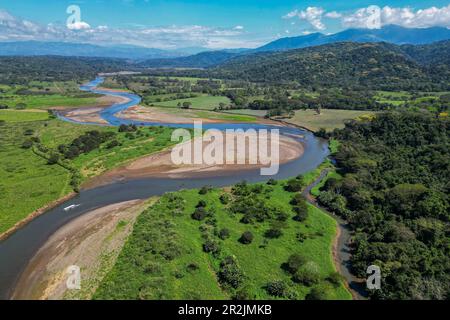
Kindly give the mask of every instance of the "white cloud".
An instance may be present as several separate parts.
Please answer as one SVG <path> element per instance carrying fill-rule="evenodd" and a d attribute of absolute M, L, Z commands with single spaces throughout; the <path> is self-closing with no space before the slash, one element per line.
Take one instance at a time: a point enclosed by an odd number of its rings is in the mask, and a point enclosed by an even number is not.
<path fill-rule="evenodd" d="M 296 17 L 297 17 L 301 20 L 305 20 L 311 24 L 315 29 L 320 30 L 325 30 L 326 28 L 324 24 L 322 22 L 322 17 L 324 13 L 325 12 L 323 8 L 319 7 L 308 7 L 306 10 L 302 11 L 295 10 L 282 17 L 285 19 L 290 19 Z"/>
<path fill-rule="evenodd" d="M 450 27 L 450 5 L 441 8 L 433 7 L 416 10 L 410 7 L 396 8 L 388 6 L 381 8 L 380 13 L 380 18 L 381 26 L 393 24 L 411 28 L 423 28 L 437 26 Z M 371 18 L 371 14 L 367 8 L 362 8 L 351 14 L 344 16 L 342 22 L 345 27 L 358 28 L 366 28 L 368 22 Z"/>
<path fill-rule="evenodd" d="M 68 29 L 68 24 L 54 24 L 42 25 L 15 17 L 7 12 L 0 10 L 0 41 L 19 41 L 26 40 L 49 41 L 81 42 L 102 45 L 127 44 L 153 48 L 172 49 L 187 47 L 204 47 L 212 49 L 218 49 L 236 47 L 256 47 L 264 43 L 266 39 L 255 40 L 253 36 L 245 32 L 243 26 L 236 26 L 232 28 L 221 28 L 195 25 L 187 26 L 163 26 L 155 27 L 139 26 L 116 28 L 105 26 L 93 27 L 86 23 L 81 22 Z"/>
<path fill-rule="evenodd" d="M 69 24 L 67 24 L 67 28 L 71 30 L 86 30 L 91 28 L 89 24 L 81 21 L 82 22 L 76 22 Z"/>
<path fill-rule="evenodd" d="M 325 17 L 333 19 L 337 19 L 342 17 L 342 14 L 335 11 L 331 11 L 333 12 L 327 12 L 325 15 Z"/>

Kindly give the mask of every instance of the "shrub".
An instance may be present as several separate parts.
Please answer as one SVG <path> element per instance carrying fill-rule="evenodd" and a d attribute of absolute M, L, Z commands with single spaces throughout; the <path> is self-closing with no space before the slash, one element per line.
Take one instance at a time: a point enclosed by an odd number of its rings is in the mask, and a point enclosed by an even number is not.
<path fill-rule="evenodd" d="M 283 233 L 281 229 L 276 227 L 272 227 L 265 232 L 264 236 L 267 238 L 271 239 L 275 239 L 280 237 L 284 234 Z"/>
<path fill-rule="evenodd" d="M 249 244 L 253 242 L 254 237 L 252 233 L 248 231 L 247 231 L 243 233 L 240 238 L 239 241 L 240 242 L 243 244 Z"/>
<path fill-rule="evenodd" d="M 304 204 L 306 204 L 306 199 L 303 195 L 298 193 L 293 196 L 291 202 L 290 200 L 290 204 L 294 206 L 298 206 Z"/>
<path fill-rule="evenodd" d="M 308 216 L 308 212 L 303 210 L 299 210 L 296 215 L 295 215 L 293 219 L 296 221 L 301 222 L 303 222 L 307 220 Z M 298 208 L 300 207 L 296 207 L 294 208 Z"/>
<path fill-rule="evenodd" d="M 206 201 L 202 200 L 200 200 L 196 206 L 196 208 L 205 207 L 206 207 L 207 204 Z"/>
<path fill-rule="evenodd" d="M 28 149 L 32 147 L 33 146 L 33 142 L 31 140 L 27 140 L 23 142 L 21 147 L 24 149 Z"/>
<path fill-rule="evenodd" d="M 285 187 L 285 190 L 289 192 L 298 192 L 302 190 L 303 186 L 303 182 L 297 179 L 292 179 L 288 181 Z"/>
<path fill-rule="evenodd" d="M 231 200 L 231 198 L 229 194 L 225 193 L 221 195 L 219 199 L 221 203 L 225 205 L 229 203 Z"/>
<path fill-rule="evenodd" d="M 193 214 L 191 215 L 192 219 L 199 221 L 201 221 L 205 219 L 208 215 L 208 214 L 205 209 L 206 208 L 201 207 L 197 207 L 199 208 L 196 208 Z"/>
<path fill-rule="evenodd" d="M 284 266 L 286 270 L 287 271 L 292 274 L 296 274 L 300 267 L 301 267 L 306 264 L 307 260 L 302 256 L 298 254 L 292 254 L 288 259 Z"/>
<path fill-rule="evenodd" d="M 283 297 L 286 295 L 288 287 L 284 281 L 278 280 L 280 281 L 275 281 L 267 283 L 264 287 L 268 294 L 275 297 Z"/>
<path fill-rule="evenodd" d="M 276 185 L 279 183 L 274 179 L 272 178 L 268 180 L 267 184 L 270 185 Z"/>
<path fill-rule="evenodd" d="M 199 269 L 199 265 L 198 264 L 193 262 L 194 263 L 189 263 L 186 268 L 187 271 L 189 272 L 193 272 Z"/>
<path fill-rule="evenodd" d="M 112 140 L 114 141 L 109 142 L 106 147 L 109 149 L 111 149 L 120 145 L 120 143 L 116 140 Z"/>
<path fill-rule="evenodd" d="M 327 298 L 327 296 L 325 290 L 322 288 L 314 288 L 306 295 L 305 299 L 308 300 L 326 300 Z"/>
<path fill-rule="evenodd" d="M 49 165 L 53 165 L 58 163 L 59 159 L 59 154 L 58 154 L 55 153 L 51 154 L 47 162 Z"/>
<path fill-rule="evenodd" d="M 332 273 L 325 279 L 329 282 L 336 288 L 338 288 L 340 285 L 343 278 L 338 272 L 334 272 Z"/>
<path fill-rule="evenodd" d="M 34 134 L 34 130 L 32 129 L 28 129 L 24 131 L 24 135 L 26 136 L 30 136 Z"/>
<path fill-rule="evenodd" d="M 223 284 L 228 285 L 236 289 L 243 283 L 244 279 L 244 275 L 240 269 L 234 257 L 228 256 L 220 264 L 220 269 L 218 273 L 218 277 L 219 281 Z"/>
<path fill-rule="evenodd" d="M 293 282 L 301 283 L 307 286 L 311 286 L 319 283 L 320 281 L 320 276 L 317 270 L 314 269 L 309 267 L 301 267 L 295 274 L 293 278 Z"/>
<path fill-rule="evenodd" d="M 220 239 L 224 240 L 228 238 L 229 238 L 230 234 L 230 233 L 229 229 L 225 228 L 224 228 L 220 230 L 218 235 Z"/>
<path fill-rule="evenodd" d="M 199 190 L 199 194 L 202 195 L 204 195 L 208 193 L 208 192 L 212 190 L 212 187 L 210 186 L 204 186 Z"/>
<path fill-rule="evenodd" d="M 208 239 L 203 245 L 203 251 L 207 253 L 217 254 L 219 253 L 221 249 L 219 244 L 216 241 Z"/>

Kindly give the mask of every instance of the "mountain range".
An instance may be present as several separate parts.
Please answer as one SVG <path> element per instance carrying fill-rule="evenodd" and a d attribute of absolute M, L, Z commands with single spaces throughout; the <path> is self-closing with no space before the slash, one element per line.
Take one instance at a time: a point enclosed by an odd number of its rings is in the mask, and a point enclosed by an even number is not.
<path fill-rule="evenodd" d="M 0 42 L 0 56 L 42 56 L 46 55 L 65 56 L 92 57 L 119 58 L 138 61 L 140 66 L 153 68 L 166 67 L 205 68 L 212 67 L 239 56 L 262 52 L 282 51 L 309 47 L 340 42 L 385 42 L 400 45 L 407 44 L 416 45 L 427 44 L 450 39 L 450 29 L 439 27 L 417 29 L 400 27 L 395 25 L 391 25 L 378 29 L 350 29 L 334 34 L 328 35 L 317 33 L 295 37 L 281 38 L 255 49 L 233 49 L 214 51 L 209 51 L 204 48 L 187 48 L 175 50 L 166 50 L 133 46 L 102 46 L 90 44 L 59 42 L 20 41 L 16 42 Z"/>
<path fill-rule="evenodd" d="M 394 25 L 390 25 L 379 29 L 350 29 L 331 35 L 325 35 L 321 33 L 315 33 L 303 36 L 282 38 L 269 43 L 259 48 L 235 52 L 225 51 L 217 51 L 199 54 L 187 57 L 162 59 L 152 59 L 142 62 L 141 66 L 154 68 L 163 67 L 182 67 L 205 68 L 220 64 L 235 57 L 261 52 L 269 52 L 291 50 L 341 42 L 360 42 L 369 43 L 384 42 L 399 45 L 409 44 L 414 45 L 428 44 L 436 42 L 450 39 L 450 30 L 446 28 L 437 27 L 418 29 L 410 28 L 406 28 Z"/>

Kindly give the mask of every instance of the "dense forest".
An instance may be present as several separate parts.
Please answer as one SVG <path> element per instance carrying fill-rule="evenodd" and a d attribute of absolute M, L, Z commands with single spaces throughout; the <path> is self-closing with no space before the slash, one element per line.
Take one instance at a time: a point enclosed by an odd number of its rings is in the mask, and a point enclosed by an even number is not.
<path fill-rule="evenodd" d="M 366 268 L 372 264 L 380 266 L 382 273 L 382 289 L 372 293 L 374 298 L 385 299 L 450 299 L 450 214 L 449 210 L 450 152 L 450 124 L 448 118 L 436 116 L 430 113 L 407 112 L 399 113 L 393 112 L 379 115 L 373 121 L 363 122 L 351 122 L 343 129 L 334 132 L 333 136 L 342 142 L 340 150 L 335 156 L 343 176 L 342 180 L 334 179 L 328 180 L 319 198 L 321 203 L 350 222 L 356 232 L 352 262 L 355 274 L 366 277 Z"/>
<path fill-rule="evenodd" d="M 356 89 L 397 90 L 422 90 L 427 91 L 448 90 L 448 73 L 443 71 L 448 70 L 449 66 L 444 60 L 438 69 L 428 66 L 437 58 L 449 50 L 449 40 L 428 46 L 422 46 L 418 49 L 412 50 L 410 46 L 404 48 L 399 46 L 385 43 L 340 43 L 268 54 L 264 53 L 235 58 L 211 70 L 212 76 L 236 79 L 245 79 L 250 81 L 276 83 L 296 82 L 304 86 L 315 86 L 350 87 Z"/>
<path fill-rule="evenodd" d="M 115 72 L 132 68 L 125 60 L 116 59 L 96 58 L 61 57 L 57 56 L 37 56 L 35 57 L 0 57 L 0 83 L 8 85 L 26 84 L 32 81 L 83 81 L 95 78 L 98 73 L 105 72 Z"/>

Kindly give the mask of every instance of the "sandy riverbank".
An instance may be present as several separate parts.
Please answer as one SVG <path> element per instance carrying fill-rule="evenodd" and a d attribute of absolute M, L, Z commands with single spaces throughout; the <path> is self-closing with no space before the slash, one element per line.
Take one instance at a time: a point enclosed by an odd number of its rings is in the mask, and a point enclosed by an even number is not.
<path fill-rule="evenodd" d="M 223 164 L 208 164 L 204 162 L 201 164 L 174 164 L 172 157 L 172 149 L 167 150 L 154 154 L 142 157 L 125 165 L 109 171 L 88 181 L 82 188 L 88 189 L 124 180 L 155 177 L 160 178 L 192 178 L 209 175 L 210 176 L 227 174 L 244 170 L 250 170 L 270 166 L 257 161 L 256 165 L 250 162 L 250 155 L 257 155 L 257 150 L 247 145 L 246 152 L 242 153 L 237 149 L 227 149 L 226 142 L 236 136 L 225 135 L 225 146 L 222 146 L 221 141 L 203 142 L 203 151 L 209 144 L 209 148 L 223 148 Z M 280 164 L 286 163 L 296 159 L 302 156 L 304 152 L 304 146 L 297 140 L 284 136 L 280 136 L 279 143 L 274 145 L 280 151 L 277 158 Z M 226 157 L 234 154 L 234 162 L 227 164 Z M 189 142 L 175 146 L 178 151 L 192 142 Z"/>
<path fill-rule="evenodd" d="M 149 203 L 142 200 L 134 200 L 107 206 L 87 213 L 68 223 L 51 236 L 32 259 L 21 276 L 13 294 L 13 299 L 39 299 L 43 300 L 50 299 L 90 299 L 98 285 L 113 265 L 127 237 L 131 231 L 136 218 Z M 67 268 L 73 265 L 79 266 L 81 270 L 81 290 L 68 290 L 66 284 L 68 277 Z"/>

